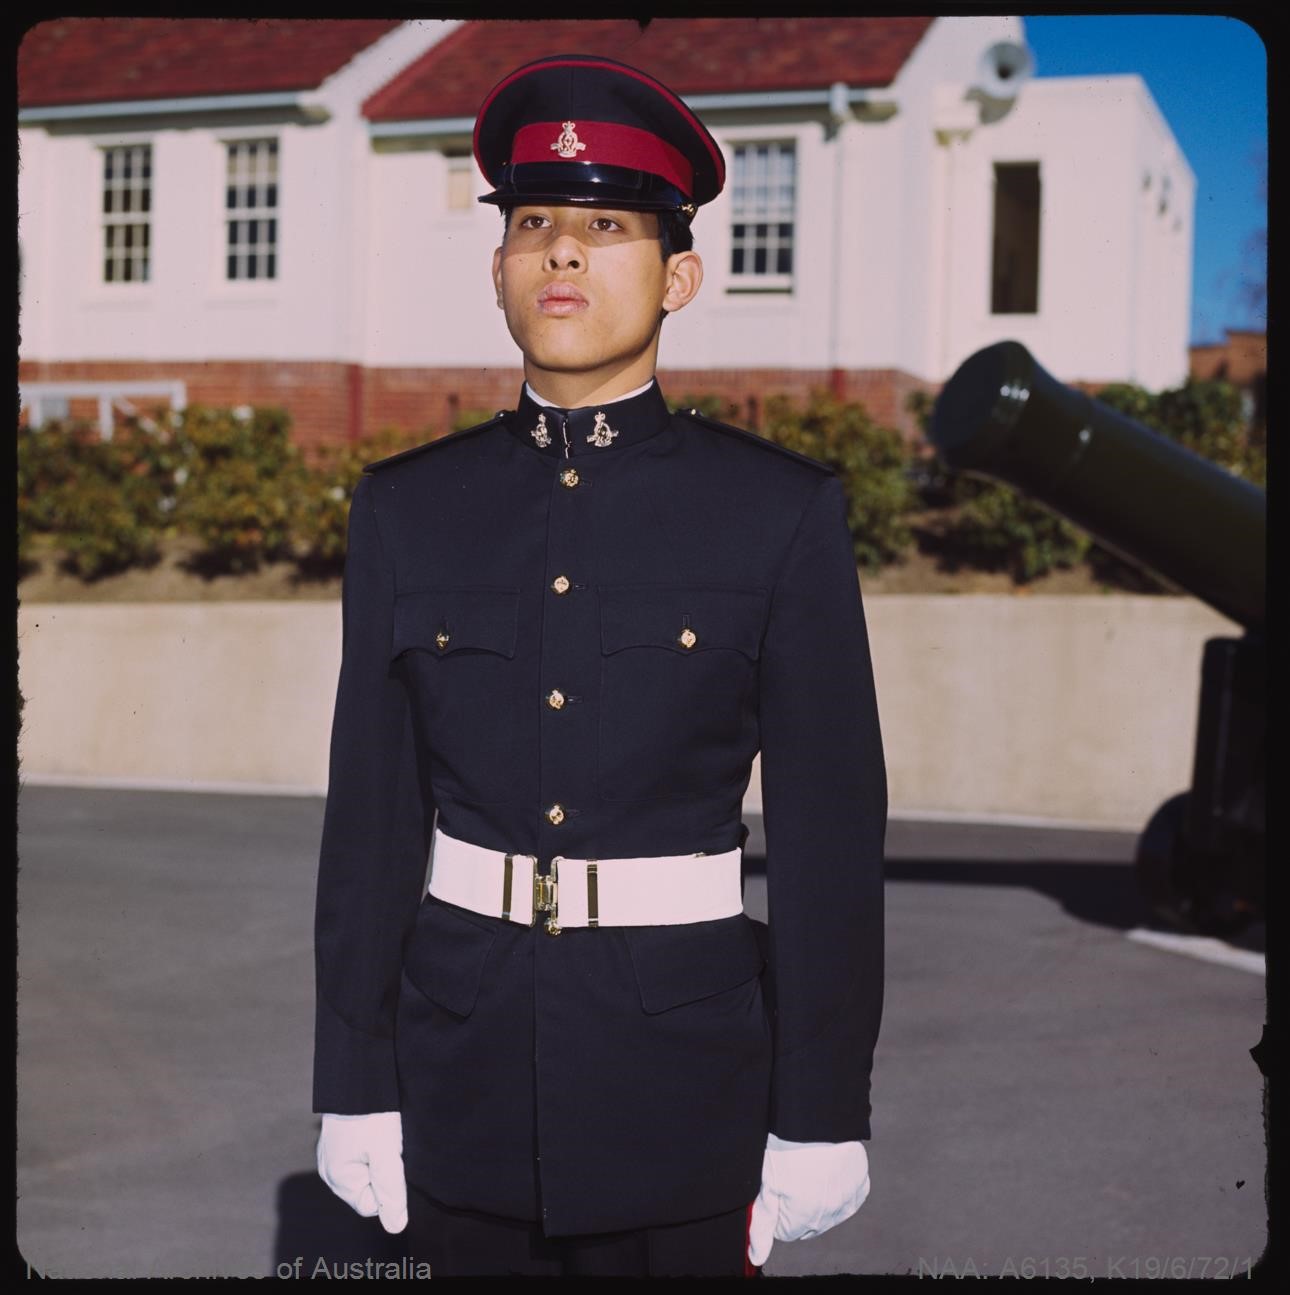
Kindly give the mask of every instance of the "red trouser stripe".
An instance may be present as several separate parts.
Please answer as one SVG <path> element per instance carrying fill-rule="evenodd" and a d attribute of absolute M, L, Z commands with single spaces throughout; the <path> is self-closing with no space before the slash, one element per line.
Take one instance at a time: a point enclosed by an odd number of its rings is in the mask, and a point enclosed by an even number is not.
<path fill-rule="evenodd" d="M 749 1250 L 753 1212 L 755 1202 L 749 1204 L 747 1208 L 745 1241 L 744 1246 L 744 1276 L 753 1277 L 760 1275 L 760 1269 L 753 1265 L 749 1257 Z"/>

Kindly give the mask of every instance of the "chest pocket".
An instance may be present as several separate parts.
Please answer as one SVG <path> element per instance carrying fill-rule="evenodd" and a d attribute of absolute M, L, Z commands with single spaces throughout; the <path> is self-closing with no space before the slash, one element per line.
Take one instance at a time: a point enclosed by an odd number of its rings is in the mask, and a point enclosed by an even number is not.
<path fill-rule="evenodd" d="M 456 796 L 478 803 L 504 803 L 526 793 L 527 772 L 521 768 L 517 727 L 521 713 L 516 657 L 520 594 L 515 588 L 444 588 L 412 591 L 396 596 L 391 651 L 407 682 L 424 744 L 433 755 L 435 779 Z"/>
<path fill-rule="evenodd" d="M 766 589 L 701 586 L 617 585 L 599 587 L 601 682 L 597 769 L 601 796 L 612 800 L 694 795 L 725 786 L 746 772 L 756 748 L 756 719 L 751 701 L 766 614 Z"/>
<path fill-rule="evenodd" d="M 437 656 L 449 656 L 458 653 L 489 652 L 508 658 L 514 657 L 517 633 L 519 592 L 512 589 L 455 588 L 412 591 L 400 595 L 395 599 L 392 655 L 396 658 L 404 652 L 420 649 Z"/>

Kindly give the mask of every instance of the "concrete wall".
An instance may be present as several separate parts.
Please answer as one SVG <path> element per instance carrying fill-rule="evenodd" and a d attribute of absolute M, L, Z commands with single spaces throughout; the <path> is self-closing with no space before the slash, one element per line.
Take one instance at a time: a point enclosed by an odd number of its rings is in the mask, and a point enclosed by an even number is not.
<path fill-rule="evenodd" d="M 1159 803 L 1190 783 L 1202 647 L 1208 636 L 1239 633 L 1238 628 L 1192 599 L 1119 596 L 1069 598 L 984 596 L 873 596 L 867 604 L 893 812 L 972 817 L 1028 817 L 1140 829 Z M 20 685 L 26 701 L 20 755 L 27 781 L 89 781 L 183 788 L 204 787 L 322 792 L 326 785 L 328 740 L 339 659 L 340 607 L 334 602 L 30 606 L 19 609 Z M 746 807 L 760 810 L 760 789 L 755 769 Z"/>

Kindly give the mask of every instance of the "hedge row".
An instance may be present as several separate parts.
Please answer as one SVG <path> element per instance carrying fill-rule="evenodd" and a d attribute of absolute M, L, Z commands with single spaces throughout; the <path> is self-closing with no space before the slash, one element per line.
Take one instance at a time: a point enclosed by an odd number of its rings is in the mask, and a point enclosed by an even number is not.
<path fill-rule="evenodd" d="M 308 463 L 289 439 L 289 417 L 279 409 L 191 407 L 158 423 L 146 418 L 125 421 L 108 442 L 83 423 L 49 423 L 38 430 L 18 428 L 18 519 L 20 567 L 24 565 L 30 534 L 52 533 L 66 569 L 88 580 L 158 560 L 163 539 L 183 535 L 198 541 L 194 566 L 207 574 L 251 572 L 267 561 L 291 560 L 308 572 L 339 570 L 343 562 L 349 499 L 364 464 L 415 442 L 406 434 L 387 432 L 361 442 L 322 450 Z"/>
<path fill-rule="evenodd" d="M 192 407 L 154 422 L 146 417 L 127 421 L 108 443 L 86 424 L 48 424 L 38 430 L 20 426 L 18 445 L 19 561 L 23 564 L 31 533 L 54 535 L 65 568 L 89 579 L 158 560 L 163 540 L 179 534 L 197 540 L 195 566 L 208 573 L 250 571 L 269 561 L 292 561 L 307 575 L 331 575 L 343 566 L 349 500 L 364 464 L 432 436 L 387 431 L 362 441 L 322 450 L 307 462 L 290 440 L 288 415 L 277 409 Z M 1018 583 L 1088 560 L 1104 580 L 1134 588 L 1159 587 L 1095 544 L 1087 534 L 1007 486 L 951 473 L 927 443 L 909 445 L 898 431 L 875 423 L 862 406 L 816 393 L 803 409 L 776 397 L 766 402 L 761 435 L 833 466 L 847 490 L 857 563 L 870 571 L 903 560 L 916 542 L 914 520 L 946 565 L 1009 571 Z M 1098 393 L 1104 402 L 1261 486 L 1266 482 L 1266 446 L 1249 432 L 1238 389 L 1217 383 L 1195 383 L 1154 395 L 1134 386 L 1118 385 Z M 736 416 L 719 397 L 691 395 L 675 403 L 720 417 Z M 911 399 L 911 409 L 925 425 L 932 401 L 924 396 Z M 456 426 L 480 420 L 466 411 Z"/>

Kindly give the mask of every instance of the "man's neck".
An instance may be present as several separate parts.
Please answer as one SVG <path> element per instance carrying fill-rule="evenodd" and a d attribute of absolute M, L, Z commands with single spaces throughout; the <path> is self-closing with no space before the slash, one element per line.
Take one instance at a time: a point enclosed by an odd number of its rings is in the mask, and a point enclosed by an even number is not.
<path fill-rule="evenodd" d="M 580 408 L 592 404 L 605 405 L 629 399 L 641 394 L 650 388 L 655 381 L 652 376 L 647 382 L 636 388 L 613 396 L 608 399 L 583 401 L 576 405 L 568 406 L 559 405 L 556 401 L 548 399 L 536 390 L 532 382 L 526 380 L 525 387 L 530 398 L 539 405 L 543 406 L 561 408 Z"/>
<path fill-rule="evenodd" d="M 622 399 L 654 378 L 657 336 L 652 345 L 626 363 L 579 372 L 571 372 L 549 369 L 534 363 L 525 356 L 524 375 L 530 391 L 541 394 L 542 398 L 558 408 L 572 409 L 607 404 Z"/>

